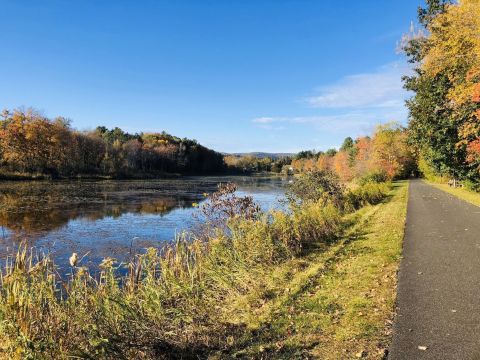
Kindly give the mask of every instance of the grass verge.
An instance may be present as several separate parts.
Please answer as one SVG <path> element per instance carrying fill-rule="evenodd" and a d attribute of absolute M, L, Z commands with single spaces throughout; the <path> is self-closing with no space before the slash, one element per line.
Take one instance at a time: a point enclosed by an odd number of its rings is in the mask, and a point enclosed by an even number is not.
<path fill-rule="evenodd" d="M 377 359 L 384 358 L 389 344 L 396 292 L 396 273 L 400 259 L 406 212 L 408 182 L 396 182 L 387 201 L 378 205 L 365 207 L 353 215 L 351 219 L 354 224 L 337 244 L 326 249 L 319 249 L 302 258 L 296 258 L 280 265 L 260 283 L 245 296 L 236 298 L 227 306 L 232 311 L 226 313 L 226 318 L 237 325 L 242 324 L 249 329 L 248 335 L 227 355 L 238 358 L 291 359 L 301 358 L 338 359 L 360 358 Z M 218 353 L 215 358 L 224 358 L 226 353 Z"/>
<path fill-rule="evenodd" d="M 480 193 L 475 192 L 464 188 L 455 188 L 451 187 L 447 184 L 443 184 L 426 181 L 429 184 L 437 188 L 453 195 L 461 199 L 477 206 L 480 206 Z"/>
<path fill-rule="evenodd" d="M 406 208 L 407 183 L 369 185 L 359 188 L 336 207 L 332 201 L 308 201 L 299 206 L 293 205 L 288 213 L 279 212 L 263 213 L 257 216 L 230 217 L 228 229 L 216 228 L 206 233 L 205 238 L 180 239 L 173 245 L 161 250 L 152 248 L 127 264 L 127 275 L 119 277 L 114 259 L 104 258 L 99 276 L 92 277 L 87 269 L 72 260 L 72 275 L 67 279 L 59 278 L 55 266 L 48 257 L 35 261 L 23 250 L 0 272 L 0 357 L 12 359 L 48 359 L 71 358 L 104 359 L 223 359 L 227 358 L 274 359 L 318 358 L 322 359 L 381 358 L 388 343 L 395 296 L 396 271 L 400 255 Z M 223 196 L 211 197 L 212 205 L 220 204 L 225 212 L 225 205 L 244 208 L 248 199 L 235 197 L 227 192 Z"/>

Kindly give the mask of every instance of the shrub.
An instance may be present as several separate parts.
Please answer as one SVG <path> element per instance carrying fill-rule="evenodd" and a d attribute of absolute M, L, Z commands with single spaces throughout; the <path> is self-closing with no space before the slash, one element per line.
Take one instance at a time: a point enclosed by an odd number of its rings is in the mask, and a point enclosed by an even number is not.
<path fill-rule="evenodd" d="M 298 244 L 296 247 L 302 249 L 309 248 L 320 243 L 327 243 L 341 235 L 343 227 L 342 214 L 339 208 L 331 204 L 324 205 L 320 202 L 307 204 L 300 208 L 294 210 L 292 215 L 293 221 L 293 226 Z"/>
<path fill-rule="evenodd" d="M 444 183 L 448 181 L 448 176 L 447 176 L 436 171 L 428 162 L 423 156 L 420 156 L 418 160 L 418 169 L 422 177 L 429 181 L 439 183 Z"/>
<path fill-rule="evenodd" d="M 246 220 L 237 218 L 231 222 L 229 227 L 230 231 L 230 240 L 232 244 L 232 249 L 243 262 L 251 266 L 258 265 L 267 265 L 275 263 L 285 259 L 285 255 L 288 251 L 285 244 L 274 237 L 271 231 L 271 226 L 266 217 L 258 220 Z"/>
<path fill-rule="evenodd" d="M 389 183 L 374 183 L 370 182 L 349 191 L 345 195 L 345 208 L 351 211 L 358 209 L 366 205 L 374 205 L 379 203 L 384 200 L 390 191 L 390 187 Z"/>
<path fill-rule="evenodd" d="M 375 171 L 367 174 L 361 177 L 358 182 L 360 185 L 364 185 L 370 183 L 379 183 L 386 182 L 387 180 L 387 174 L 383 171 Z"/>
<path fill-rule="evenodd" d="M 271 213 L 270 230 L 273 238 L 280 243 L 293 254 L 298 254 L 301 250 L 301 244 L 296 233 L 295 226 L 295 222 L 293 216 L 289 214 L 279 211 L 275 211 Z"/>
<path fill-rule="evenodd" d="M 468 179 L 463 181 L 464 186 L 469 190 L 476 192 L 480 192 L 480 183 Z"/>
<path fill-rule="evenodd" d="M 228 221 L 234 218 L 240 218 L 248 220 L 257 219 L 262 215 L 260 207 L 256 204 L 251 196 L 236 196 L 237 186 L 232 183 L 222 183 L 218 185 L 218 190 L 208 196 L 207 201 L 200 206 L 199 226 L 195 234 L 198 237 L 205 238 L 212 235 L 217 231 L 226 229 Z"/>
<path fill-rule="evenodd" d="M 278 249 L 284 249 L 281 253 L 285 256 L 299 255 L 304 250 L 320 244 L 326 244 L 341 235 L 344 224 L 341 211 L 336 207 L 331 204 L 324 205 L 321 202 L 304 204 L 302 207 L 294 207 L 291 214 L 287 214 L 280 212 L 276 212 L 272 213 L 272 219 L 270 223 L 270 230 L 271 236 Z"/>
<path fill-rule="evenodd" d="M 321 170 L 319 171 L 308 172 L 298 176 L 287 189 L 286 194 L 287 199 L 293 204 L 299 204 L 305 202 L 319 202 L 325 205 L 329 203 L 340 208 L 342 207 L 345 188 L 340 182 L 338 177 L 335 173 L 328 171 Z"/>

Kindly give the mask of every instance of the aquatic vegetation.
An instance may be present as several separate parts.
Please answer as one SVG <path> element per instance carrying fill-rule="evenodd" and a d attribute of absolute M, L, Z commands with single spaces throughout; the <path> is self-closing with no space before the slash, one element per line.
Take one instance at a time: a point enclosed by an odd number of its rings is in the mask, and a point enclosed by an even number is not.
<path fill-rule="evenodd" d="M 84 358 L 144 359 L 200 356 L 225 351 L 238 344 L 249 331 L 243 324 L 229 321 L 228 314 L 235 310 L 232 300 L 258 289 L 262 279 L 278 265 L 295 258 L 302 258 L 308 249 L 328 247 L 336 237 L 340 236 L 348 224 L 342 207 L 320 201 L 310 201 L 292 208 L 290 212 L 244 212 L 245 208 L 231 205 L 248 203 L 248 209 L 254 209 L 247 199 L 242 202 L 227 191 L 211 197 L 217 206 L 215 210 L 235 209 L 227 216 L 225 228 L 219 228 L 207 237 L 198 238 L 186 233 L 180 234 L 173 245 L 160 249 L 149 248 L 145 254 L 136 255 L 128 264 L 117 264 L 113 258 L 105 258 L 97 275 L 91 274 L 74 255 L 71 260 L 72 271 L 68 278 L 61 278 L 57 273 L 55 265 L 48 257 L 37 259 L 22 248 L 14 259 L 10 259 L 2 272 L 0 280 L 0 356 L 14 359 L 65 358 L 70 356 Z M 119 266 L 126 267 L 126 276 L 119 275 Z"/>

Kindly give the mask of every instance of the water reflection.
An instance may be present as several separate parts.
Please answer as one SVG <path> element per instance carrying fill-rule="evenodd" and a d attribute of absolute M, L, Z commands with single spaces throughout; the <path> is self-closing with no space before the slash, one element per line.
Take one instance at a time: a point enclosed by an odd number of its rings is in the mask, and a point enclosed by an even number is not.
<path fill-rule="evenodd" d="M 43 252 L 51 252 L 59 260 L 64 261 L 71 252 L 89 253 L 85 260 L 94 264 L 105 256 L 115 256 L 120 259 L 131 253 L 148 246 L 158 246 L 173 239 L 176 231 L 187 229 L 192 225 L 194 209 L 191 204 L 204 200 L 203 194 L 215 191 L 218 183 L 232 181 L 239 184 L 239 194 L 251 194 L 265 208 L 276 206 L 277 199 L 282 195 L 285 181 L 279 178 L 261 177 L 199 177 L 177 180 L 117 181 L 15 182 L 0 182 L 0 257 L 14 252 L 21 240 Z"/>

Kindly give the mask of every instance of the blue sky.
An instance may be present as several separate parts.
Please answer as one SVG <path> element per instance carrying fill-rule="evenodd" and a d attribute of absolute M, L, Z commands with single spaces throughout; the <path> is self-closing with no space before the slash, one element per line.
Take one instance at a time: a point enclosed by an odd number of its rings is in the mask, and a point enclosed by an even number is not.
<path fill-rule="evenodd" d="M 103 125 L 110 127 L 118 126 L 131 132 L 164 130 L 177 136 L 193 138 L 214 149 L 227 152 L 261 151 L 294 152 L 303 149 L 326 149 L 340 144 L 344 137 L 369 133 L 377 123 L 393 120 L 405 122 L 406 114 L 403 102 L 407 95 L 402 88 L 400 78 L 407 70 L 404 58 L 396 52 L 397 42 L 415 18 L 419 0 L 375 0 L 353 1 L 323 0 L 205 0 L 136 1 L 108 0 L 0 0 L 2 19 L 0 23 L 0 109 L 31 105 L 51 117 L 61 115 L 71 118 L 73 127 L 81 130 Z"/>

